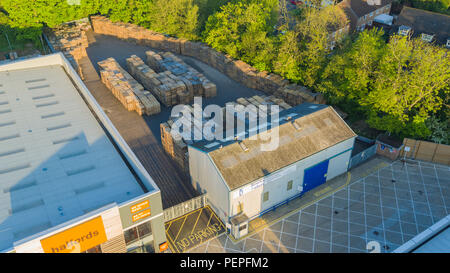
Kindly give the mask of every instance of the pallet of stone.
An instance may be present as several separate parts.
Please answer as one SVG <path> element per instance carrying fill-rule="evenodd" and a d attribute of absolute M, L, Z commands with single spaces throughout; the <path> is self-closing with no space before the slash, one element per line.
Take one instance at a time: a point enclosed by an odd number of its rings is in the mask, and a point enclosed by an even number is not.
<path fill-rule="evenodd" d="M 146 51 L 147 61 L 149 65 L 155 69 L 160 70 L 169 71 L 183 81 L 189 91 L 195 96 L 201 96 L 212 97 L 217 94 L 217 90 L 216 86 L 200 73 L 190 66 L 184 63 L 181 59 L 170 52 L 163 52 L 162 54 L 158 54 L 152 51 Z"/>
<path fill-rule="evenodd" d="M 145 114 L 150 115 L 155 114 L 160 112 L 160 105 L 150 92 L 147 91 L 129 74 L 112 58 L 109 58 L 98 63 L 101 69 L 101 78 L 103 83 L 110 89 L 113 94 L 122 104 L 128 111 L 135 111 L 140 115 Z"/>
<path fill-rule="evenodd" d="M 134 55 L 127 59 L 127 65 L 131 73 L 148 89 L 152 91 L 152 93 L 156 95 L 161 102 L 167 106 L 170 106 L 177 103 L 189 103 L 193 96 L 188 93 L 184 84 L 179 78 L 175 76 L 169 71 L 157 73 L 148 66 L 137 56 Z"/>

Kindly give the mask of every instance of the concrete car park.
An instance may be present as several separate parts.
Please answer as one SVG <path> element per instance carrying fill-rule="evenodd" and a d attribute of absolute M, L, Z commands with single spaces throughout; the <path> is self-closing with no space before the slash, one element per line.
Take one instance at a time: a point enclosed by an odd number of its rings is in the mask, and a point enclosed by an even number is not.
<path fill-rule="evenodd" d="M 350 171 L 353 173 L 359 172 L 364 176 L 351 181 L 349 185 L 314 203 L 274 223 L 270 223 L 264 229 L 260 230 L 240 241 L 234 242 L 225 234 L 196 247 L 189 252 L 236 252 L 243 253 L 254 252 L 258 253 L 281 252 L 301 253 L 306 252 L 342 252 L 346 253 L 365 252 L 391 252 L 450 213 L 450 167 L 426 162 L 409 160 L 405 162 L 399 161 L 389 162 L 385 166 L 370 173 L 366 173 L 370 162 L 378 159 L 378 157 Z"/>

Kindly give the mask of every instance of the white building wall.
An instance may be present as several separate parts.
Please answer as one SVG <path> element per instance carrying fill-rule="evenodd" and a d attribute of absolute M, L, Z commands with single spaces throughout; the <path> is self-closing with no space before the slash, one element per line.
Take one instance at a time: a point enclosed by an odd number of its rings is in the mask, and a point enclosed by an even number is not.
<path fill-rule="evenodd" d="M 191 182 L 196 190 L 202 193 L 207 193 L 208 200 L 215 212 L 224 223 L 228 223 L 229 209 L 229 190 L 210 158 L 207 154 L 189 146 L 188 145 L 189 159 L 189 166 L 191 178 Z"/>
<path fill-rule="evenodd" d="M 338 144 L 295 163 L 254 182 L 239 188 L 232 191 L 230 196 L 231 208 L 231 216 L 237 215 L 239 202 L 243 202 L 243 210 L 249 218 L 257 215 L 263 211 L 272 207 L 296 195 L 300 194 L 303 190 L 303 182 L 304 170 L 317 164 L 325 160 L 330 159 L 327 175 L 327 181 L 347 171 L 347 167 L 350 161 L 351 151 L 353 147 L 355 138 L 351 138 Z M 269 191 L 269 200 L 263 203 L 263 193 Z M 293 186 L 291 190 L 287 191 L 287 185 L 289 180 L 293 180 Z"/>

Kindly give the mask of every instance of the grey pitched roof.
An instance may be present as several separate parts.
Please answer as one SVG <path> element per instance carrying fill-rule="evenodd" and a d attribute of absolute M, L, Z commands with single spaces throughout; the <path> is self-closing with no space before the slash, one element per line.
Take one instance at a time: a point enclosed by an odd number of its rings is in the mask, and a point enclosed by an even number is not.
<path fill-rule="evenodd" d="M 374 0 L 343 0 L 348 2 L 351 8 L 354 12 L 358 18 L 363 17 L 363 16 L 375 11 L 376 10 L 389 4 L 392 3 L 392 0 L 378 0 L 380 1 Z"/>
<path fill-rule="evenodd" d="M 436 34 L 435 39 L 438 44 L 445 44 L 450 37 L 450 16 L 448 15 L 432 12 L 413 8 L 404 6 L 395 24 L 397 26 L 395 30 L 396 32 L 401 25 L 412 27 L 413 31 L 413 36 L 415 37 L 419 36 L 423 33 L 430 34 Z"/>

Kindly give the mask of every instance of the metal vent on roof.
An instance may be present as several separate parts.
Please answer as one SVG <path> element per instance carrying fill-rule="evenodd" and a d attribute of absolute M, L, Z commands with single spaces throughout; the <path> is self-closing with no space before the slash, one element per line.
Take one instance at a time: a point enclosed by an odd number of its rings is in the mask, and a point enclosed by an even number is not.
<path fill-rule="evenodd" d="M 6 109 L 8 110 L 4 110 L 0 111 L 0 114 L 4 114 L 12 112 L 11 111 L 11 109 Z"/>
<path fill-rule="evenodd" d="M 54 141 L 53 140 L 53 144 L 56 144 L 54 145 L 64 143 L 77 140 L 80 138 L 78 137 L 74 137 L 70 138 L 67 138 Z"/>
<path fill-rule="evenodd" d="M 0 174 L 4 174 L 24 169 L 31 167 L 31 164 L 29 163 L 25 164 L 24 164 L 9 168 L 0 170 Z"/>
<path fill-rule="evenodd" d="M 32 97 L 33 100 L 37 100 L 47 98 L 53 97 L 56 95 L 52 93 L 50 94 L 39 96 Z"/>
<path fill-rule="evenodd" d="M 105 184 L 104 182 L 100 182 L 82 188 L 76 189 L 74 190 L 76 194 L 82 194 L 91 191 L 101 188 L 105 186 Z"/>
<path fill-rule="evenodd" d="M 44 119 L 54 117 L 61 116 L 65 114 L 65 112 L 59 112 L 55 113 L 46 115 L 42 115 L 41 118 Z"/>
<path fill-rule="evenodd" d="M 49 85 L 42 85 L 40 86 L 28 87 L 29 90 L 32 90 L 46 88 L 51 86 Z"/>
<path fill-rule="evenodd" d="M 7 101 L 2 101 L 1 103 L 0 101 L 0 105 L 6 105 L 10 103 Z"/>
<path fill-rule="evenodd" d="M 44 81 L 47 80 L 45 78 L 39 78 L 41 79 L 28 80 L 24 82 L 26 83 L 32 83 Z"/>
<path fill-rule="evenodd" d="M 0 95 L 2 95 L 6 93 L 4 91 L 0 91 Z"/>
<path fill-rule="evenodd" d="M 60 103 L 57 101 L 53 101 L 53 102 L 38 104 L 36 106 L 37 108 L 50 106 L 55 105 Z"/>
<path fill-rule="evenodd" d="M 11 139 L 15 138 L 20 137 L 20 134 L 16 134 L 12 135 L 9 135 L 4 137 L 0 137 L 0 141 L 8 140 Z"/>
<path fill-rule="evenodd" d="M 9 121 L 11 122 L 1 123 L 0 122 L 0 127 L 3 127 L 13 125 L 17 123 L 14 121 Z"/>
<path fill-rule="evenodd" d="M 204 146 L 204 147 L 210 149 L 208 148 L 212 148 L 217 146 L 221 143 L 217 142 L 213 142 L 211 143 Z"/>
<path fill-rule="evenodd" d="M 16 191 L 21 190 L 37 185 L 37 181 L 33 179 L 33 180 L 28 181 L 23 183 L 21 181 L 19 184 L 12 186 L 8 188 L 4 188 L 3 191 L 5 193 L 11 193 Z"/>
<path fill-rule="evenodd" d="M 82 155 L 87 153 L 87 151 L 83 149 L 83 150 L 70 153 L 62 154 L 63 155 L 59 155 L 57 156 L 61 159 L 66 159 Z"/>
<path fill-rule="evenodd" d="M 48 127 L 47 130 L 47 131 L 51 131 L 65 128 L 69 127 L 72 125 L 69 123 L 65 123 L 67 124 L 64 124 L 52 127 Z"/>
<path fill-rule="evenodd" d="M 2 157 L 15 154 L 20 153 L 25 151 L 25 149 L 23 148 L 20 149 L 12 150 L 4 152 L 0 152 L 0 157 Z"/>
<path fill-rule="evenodd" d="M 75 175 L 86 172 L 93 170 L 96 168 L 94 165 L 91 165 L 89 166 L 77 169 L 66 171 L 66 174 L 69 176 Z"/>

